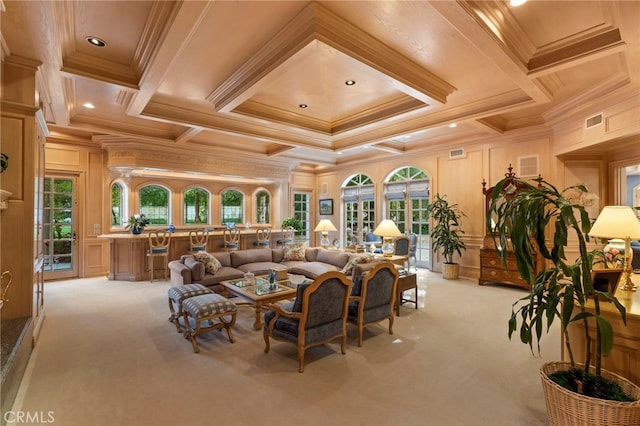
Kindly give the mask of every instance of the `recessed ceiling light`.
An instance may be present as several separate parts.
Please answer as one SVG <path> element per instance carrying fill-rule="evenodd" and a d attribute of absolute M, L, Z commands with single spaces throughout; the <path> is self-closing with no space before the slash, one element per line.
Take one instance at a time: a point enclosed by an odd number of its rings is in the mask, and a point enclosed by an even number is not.
<path fill-rule="evenodd" d="M 299 108 L 304 108 L 302 109 L 307 108 L 308 108 L 308 105 L 306 104 L 299 104 Z"/>
<path fill-rule="evenodd" d="M 89 102 L 83 104 L 83 107 L 90 109 L 94 109 L 95 107 L 95 105 Z"/>
<path fill-rule="evenodd" d="M 346 80 L 344 85 L 351 86 L 356 84 L 356 81 L 352 80 Z"/>
<path fill-rule="evenodd" d="M 447 127 L 452 128 L 456 128 L 457 126 L 457 124 L 456 123 L 452 123 Z"/>
<path fill-rule="evenodd" d="M 509 4 L 511 5 L 509 6 L 515 7 L 520 6 L 526 3 L 528 1 L 526 0 L 510 0 Z"/>
<path fill-rule="evenodd" d="M 103 40 L 97 37 L 93 36 L 89 36 L 87 37 L 86 38 L 87 42 L 94 46 L 100 47 L 104 47 L 106 46 L 106 42 Z"/>

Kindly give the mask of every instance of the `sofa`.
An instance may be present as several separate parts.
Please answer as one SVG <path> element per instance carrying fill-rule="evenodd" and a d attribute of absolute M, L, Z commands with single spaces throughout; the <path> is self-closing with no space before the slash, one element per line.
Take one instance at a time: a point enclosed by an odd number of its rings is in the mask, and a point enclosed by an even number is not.
<path fill-rule="evenodd" d="M 299 248 L 262 248 L 223 252 L 210 253 L 221 265 L 215 273 L 206 272 L 204 264 L 192 255 L 182 255 L 179 260 L 169 262 L 172 286 L 195 283 L 201 284 L 211 288 L 215 291 L 221 291 L 220 281 L 240 279 L 248 272 L 258 275 L 267 275 L 271 269 L 285 269 L 292 274 L 303 275 L 308 278 L 313 279 L 322 274 L 329 271 L 343 271 L 351 277 L 353 273 L 352 265 L 371 261 L 371 256 L 359 253 L 351 253 L 335 250 L 319 248 L 297 247 Z"/>

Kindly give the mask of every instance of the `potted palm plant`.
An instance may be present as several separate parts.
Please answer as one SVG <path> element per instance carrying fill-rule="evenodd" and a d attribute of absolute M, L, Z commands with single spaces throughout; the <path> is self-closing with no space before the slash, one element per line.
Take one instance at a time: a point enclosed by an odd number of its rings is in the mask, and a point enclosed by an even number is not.
<path fill-rule="evenodd" d="M 459 264 L 454 261 L 453 256 L 456 252 L 460 257 L 466 248 L 464 241 L 460 238 L 464 231 L 460 229 L 461 218 L 466 215 L 459 209 L 457 204 L 449 204 L 445 197 L 437 193 L 432 203 L 427 206 L 426 213 L 436 222 L 430 233 L 432 244 L 434 250 L 442 249 L 442 253 L 445 260 L 443 264 L 443 278 L 448 279 L 457 279 L 459 275 Z"/>
<path fill-rule="evenodd" d="M 507 252 L 513 252 L 519 273 L 531 286 L 530 293 L 513 303 L 509 327 L 509 338 L 517 331 L 521 341 L 534 350 L 534 343 L 540 350 L 539 341 L 556 319 L 560 322 L 566 352 L 570 361 L 566 363 L 546 363 L 540 371 L 551 425 L 589 424 L 640 424 L 640 388 L 629 381 L 601 368 L 602 357 L 608 355 L 613 346 L 613 329 L 606 317 L 600 314 L 600 299 L 611 301 L 624 321 L 626 311 L 613 294 L 594 289 L 592 272 L 598 250 L 588 251 L 587 244 L 592 224 L 584 207 L 572 200 L 586 194 L 587 189 L 580 185 L 560 191 L 540 177 L 532 182 L 514 178 L 505 178 L 494 187 L 487 217 L 487 229 L 491 229 L 497 250 L 506 266 Z M 584 324 L 585 356 L 579 363 L 574 359 L 568 328 L 574 321 Z M 565 252 L 571 233 L 576 235 L 579 252 L 578 258 L 572 262 L 566 259 Z M 533 264 L 538 252 L 547 260 L 544 269 L 536 274 Z M 595 339 L 586 323 L 595 322 Z M 550 229 L 552 240 L 547 244 L 546 233 Z M 508 191 L 516 183 L 518 191 Z M 586 309 L 589 303 L 596 309 Z"/>

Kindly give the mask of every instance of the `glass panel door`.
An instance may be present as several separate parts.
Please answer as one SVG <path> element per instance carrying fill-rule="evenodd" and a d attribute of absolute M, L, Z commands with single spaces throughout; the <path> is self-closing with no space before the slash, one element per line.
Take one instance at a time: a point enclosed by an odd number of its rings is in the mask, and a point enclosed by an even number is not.
<path fill-rule="evenodd" d="M 76 235 L 77 237 L 75 191 L 76 177 L 46 175 L 44 181 L 44 218 L 43 222 L 44 228 L 44 271 L 46 280 L 78 277 Z"/>

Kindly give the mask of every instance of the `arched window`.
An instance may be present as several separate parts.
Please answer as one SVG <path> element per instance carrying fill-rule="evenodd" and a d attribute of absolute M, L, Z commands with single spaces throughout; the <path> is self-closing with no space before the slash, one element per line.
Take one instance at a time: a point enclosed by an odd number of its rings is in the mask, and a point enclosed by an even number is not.
<path fill-rule="evenodd" d="M 184 225 L 199 224 L 210 224 L 209 215 L 209 207 L 210 193 L 206 190 L 202 188 L 192 188 L 185 191 L 183 196 L 184 216 Z"/>
<path fill-rule="evenodd" d="M 376 226 L 375 209 L 375 198 L 374 185 L 372 179 L 366 175 L 362 174 L 357 174 L 347 180 L 342 189 L 342 200 L 344 204 L 345 220 L 345 245 L 356 244 L 362 244 L 367 233 L 374 230 Z"/>
<path fill-rule="evenodd" d="M 231 223 L 240 224 L 244 223 L 243 209 L 244 195 L 240 192 L 236 190 L 227 190 L 221 193 L 222 205 L 221 207 L 222 211 L 222 224 Z"/>
<path fill-rule="evenodd" d="M 429 204 L 429 193 L 430 181 L 428 175 L 423 171 L 413 166 L 405 166 L 394 171 L 385 182 L 385 196 L 389 218 L 395 222 L 400 231 L 408 235 L 412 233 L 417 235 L 416 265 L 428 268 L 430 260 L 429 221 L 426 209 Z"/>
<path fill-rule="evenodd" d="M 256 220 L 258 224 L 265 224 L 270 223 L 270 194 L 265 190 L 261 190 L 256 193 L 255 198 Z"/>
<path fill-rule="evenodd" d="M 148 185 L 143 187 L 139 191 L 139 196 L 140 212 L 146 215 L 150 223 L 150 226 L 159 225 L 168 225 L 170 222 L 170 211 L 169 207 L 170 193 L 168 189 L 158 185 Z"/>
<path fill-rule="evenodd" d="M 119 228 L 124 227 L 127 220 L 127 193 L 126 186 L 120 182 L 114 182 L 111 187 L 111 228 Z"/>

